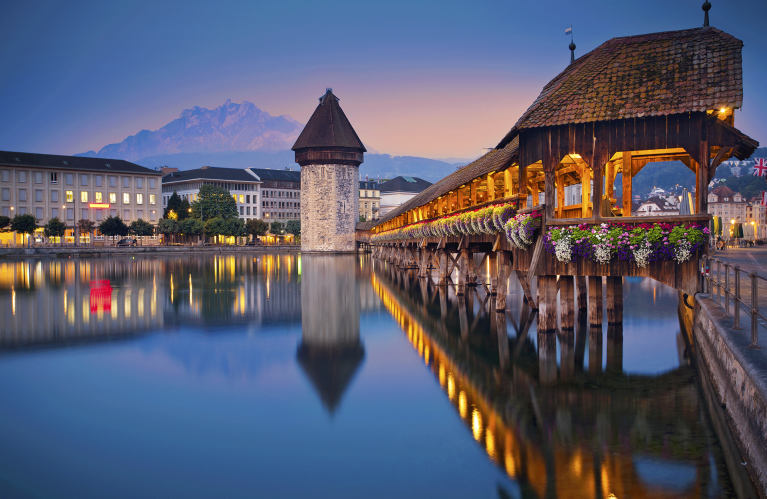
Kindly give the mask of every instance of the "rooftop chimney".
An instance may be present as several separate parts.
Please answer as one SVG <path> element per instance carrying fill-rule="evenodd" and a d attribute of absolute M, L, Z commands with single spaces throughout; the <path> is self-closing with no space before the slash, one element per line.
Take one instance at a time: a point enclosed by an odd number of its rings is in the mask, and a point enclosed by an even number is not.
<path fill-rule="evenodd" d="M 166 166 L 162 166 L 161 168 L 160 166 L 160 170 L 164 176 L 170 173 L 178 172 L 178 168 L 175 168 Z"/>

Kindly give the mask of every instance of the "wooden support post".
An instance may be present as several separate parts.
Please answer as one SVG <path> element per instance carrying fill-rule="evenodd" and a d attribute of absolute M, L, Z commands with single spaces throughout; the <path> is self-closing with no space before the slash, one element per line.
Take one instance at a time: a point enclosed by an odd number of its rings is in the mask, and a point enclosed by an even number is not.
<path fill-rule="evenodd" d="M 601 327 L 602 323 L 603 292 L 602 289 L 602 276 L 589 276 L 588 278 L 589 312 L 589 324 L 592 326 L 597 326 Z"/>
<path fill-rule="evenodd" d="M 447 286 L 447 279 L 448 259 L 447 250 L 441 249 L 439 252 L 439 273 L 438 286 Z"/>
<path fill-rule="evenodd" d="M 613 161 L 608 161 L 606 166 L 605 185 L 606 183 L 605 191 L 605 195 L 609 198 L 613 198 L 614 194 L 615 170 L 615 166 Z"/>
<path fill-rule="evenodd" d="M 544 183 L 544 196 L 546 205 L 545 208 L 545 214 L 547 220 L 555 218 L 554 213 L 556 201 L 555 200 L 556 195 L 555 182 L 555 175 L 554 171 L 545 172 Z"/>
<path fill-rule="evenodd" d="M 594 165 L 592 169 L 593 173 L 592 213 L 593 217 L 598 220 L 602 217 L 602 208 L 603 186 L 604 180 L 603 176 L 605 162 L 603 156 L 607 152 L 600 152 L 598 155 L 596 151 L 593 157 Z"/>
<path fill-rule="evenodd" d="M 579 310 L 585 310 L 588 308 L 587 299 L 588 294 L 587 287 L 587 281 L 585 276 L 576 276 L 575 281 L 577 289 L 577 305 Z"/>
<path fill-rule="evenodd" d="M 470 206 L 476 205 L 477 203 L 477 190 L 478 182 L 471 181 L 469 190 L 470 202 Z"/>
<path fill-rule="evenodd" d="M 429 272 L 428 270 L 430 257 L 428 248 L 425 246 L 419 249 L 419 277 L 424 279 L 428 277 Z"/>
<path fill-rule="evenodd" d="M 708 187 L 710 172 L 709 173 L 710 161 L 710 150 L 707 137 L 707 126 L 704 119 L 703 132 L 703 139 L 700 146 L 701 150 L 700 155 L 701 164 L 697 168 L 696 182 L 697 214 L 708 214 L 707 207 Z"/>
<path fill-rule="evenodd" d="M 591 215 L 589 207 L 590 200 L 591 182 L 591 168 L 583 164 L 581 181 L 582 185 L 582 218 L 587 218 Z"/>
<path fill-rule="evenodd" d="M 607 310 L 608 324 L 623 324 L 623 302 L 622 277 L 607 276 L 606 280 L 607 288 Z"/>
<path fill-rule="evenodd" d="M 515 272 L 521 287 L 526 298 L 530 305 L 532 309 L 537 309 L 536 301 L 533 298 L 531 290 L 530 281 L 528 274 L 523 271 L 517 270 Z"/>
<path fill-rule="evenodd" d="M 527 192 L 528 178 L 527 166 L 520 163 L 518 170 L 518 189 L 519 209 L 525 208 L 527 204 Z"/>
<path fill-rule="evenodd" d="M 556 188 L 557 200 L 556 213 L 557 218 L 563 218 L 564 209 L 565 203 L 565 194 L 564 175 L 557 175 L 557 184 Z"/>
<path fill-rule="evenodd" d="M 632 192 L 633 181 L 632 160 L 632 152 L 628 151 L 623 151 L 622 176 L 622 194 L 623 200 L 622 213 L 623 217 L 630 217 L 631 215 L 633 193 Z"/>
<path fill-rule="evenodd" d="M 609 372 L 613 372 L 618 373 L 622 372 L 623 342 L 623 330 L 622 325 L 617 324 L 613 325 L 608 325 L 607 336 L 606 361 L 606 370 Z"/>
<path fill-rule="evenodd" d="M 510 274 L 510 266 L 511 268 L 510 258 L 511 252 L 500 250 L 497 255 L 497 262 L 498 288 L 496 298 L 496 311 L 505 311 L 506 307 L 506 301 L 508 290 L 508 281 Z"/>
<path fill-rule="evenodd" d="M 557 327 L 557 311 L 556 288 L 556 277 L 540 275 L 538 278 L 537 287 L 539 316 L 538 321 L 538 332 L 542 333 L 555 331 Z"/>
<path fill-rule="evenodd" d="M 601 325 L 597 326 L 592 325 L 589 330 L 589 373 L 592 375 L 601 373 L 602 367 L 603 334 Z"/>
<path fill-rule="evenodd" d="M 559 290 L 560 316 L 561 328 L 564 330 L 572 330 L 574 327 L 575 312 L 574 293 L 574 285 L 572 276 L 562 275 L 559 278 Z"/>
<path fill-rule="evenodd" d="M 510 168 L 508 168 L 503 172 L 504 178 L 504 189 L 505 197 L 511 197 L 513 189 L 513 185 L 512 172 Z"/>
<path fill-rule="evenodd" d="M 488 254 L 489 268 L 490 291 L 490 295 L 497 295 L 498 287 L 498 282 L 497 251 L 492 251 Z"/>
<path fill-rule="evenodd" d="M 458 269 L 459 270 L 458 283 L 456 290 L 456 295 L 464 295 L 466 290 L 468 274 L 469 258 L 469 254 L 467 249 L 461 249 L 459 256 L 459 260 Z"/>
<path fill-rule="evenodd" d="M 487 194 L 487 200 L 490 201 L 495 199 L 495 180 L 492 174 L 488 174 L 486 178 Z"/>
<path fill-rule="evenodd" d="M 530 187 L 531 191 L 531 203 L 530 207 L 534 207 L 540 204 L 539 201 L 539 187 L 537 182 L 533 182 Z"/>

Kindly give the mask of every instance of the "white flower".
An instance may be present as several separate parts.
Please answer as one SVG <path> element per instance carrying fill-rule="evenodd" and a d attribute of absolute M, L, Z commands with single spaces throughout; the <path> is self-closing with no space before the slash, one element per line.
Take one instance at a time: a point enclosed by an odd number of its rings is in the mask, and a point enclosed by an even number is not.
<path fill-rule="evenodd" d="M 559 240 L 555 242 L 555 254 L 557 259 L 561 262 L 565 263 L 569 263 L 572 259 L 572 251 L 571 236 L 568 234 L 566 235 L 563 233 Z"/>
<path fill-rule="evenodd" d="M 637 266 L 641 268 L 645 268 L 649 262 L 649 257 L 651 253 L 651 245 L 645 241 L 640 242 L 642 243 L 637 244 L 635 249 L 632 250 L 635 260 Z"/>
<path fill-rule="evenodd" d="M 594 246 L 594 256 L 596 261 L 601 264 L 605 264 L 609 263 L 612 255 L 610 249 L 606 243 L 600 243 Z"/>
<path fill-rule="evenodd" d="M 691 255 L 691 250 L 690 252 L 691 244 L 688 240 L 681 239 L 678 243 L 674 251 L 674 256 L 677 263 L 682 263 L 690 259 Z"/>

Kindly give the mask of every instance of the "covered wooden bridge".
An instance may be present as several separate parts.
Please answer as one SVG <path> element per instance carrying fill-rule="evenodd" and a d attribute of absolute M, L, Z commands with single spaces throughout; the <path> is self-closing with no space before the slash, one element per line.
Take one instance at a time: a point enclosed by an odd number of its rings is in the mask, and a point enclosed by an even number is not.
<path fill-rule="evenodd" d="M 458 270 L 457 293 L 462 294 L 466 285 L 486 284 L 497 297 L 496 309 L 505 309 L 506 283 L 512 271 L 516 273 L 532 305 L 539 308 L 539 330 L 556 329 L 556 294 L 560 289 L 561 328 L 573 328 L 573 308 L 586 306 L 586 292 L 591 297 L 589 315 L 592 324 L 602 324 L 602 276 L 607 276 L 608 322 L 622 323 L 622 276 L 648 276 L 690 295 L 698 290 L 698 256 L 708 248 L 698 237 L 708 225 L 707 200 L 708 185 L 720 163 L 729 158 L 747 159 L 759 144 L 734 127 L 734 110 L 740 108 L 743 100 L 741 41 L 713 27 L 692 29 L 612 39 L 573 62 L 543 88 L 541 94 L 491 152 L 436 183 L 373 225 L 358 227 L 358 241 L 371 245 L 374 256 L 401 267 L 417 268 L 420 277 L 429 277 L 436 268 L 440 285 L 446 285 L 454 271 Z M 695 186 L 686 186 L 695 195 L 688 215 L 654 217 L 631 217 L 632 179 L 650 162 L 678 160 L 697 175 Z M 487 206 L 512 207 L 516 222 L 491 216 L 497 222 L 465 222 L 467 212 L 489 213 Z M 535 229 L 529 241 L 514 240 L 520 225 Z M 532 296 L 530 282 L 537 277 L 537 297 Z M 579 199 L 566 205 L 576 191 L 580 185 Z M 483 254 L 479 266 L 473 256 Z"/>

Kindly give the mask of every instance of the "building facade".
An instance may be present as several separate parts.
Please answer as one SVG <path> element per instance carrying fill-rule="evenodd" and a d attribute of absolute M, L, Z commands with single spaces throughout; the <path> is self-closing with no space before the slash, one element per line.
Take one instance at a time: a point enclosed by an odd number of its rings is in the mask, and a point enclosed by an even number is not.
<path fill-rule="evenodd" d="M 742 223 L 746 221 L 746 209 L 748 204 L 741 194 L 734 191 L 727 187 L 722 185 L 712 190 L 708 195 L 708 213 L 712 215 L 721 217 L 724 229 L 722 233 L 728 233 L 728 227 L 734 223 Z"/>
<path fill-rule="evenodd" d="M 384 216 L 401 205 L 408 201 L 433 184 L 417 177 L 407 177 L 399 176 L 380 184 L 379 188 L 380 192 L 380 207 L 379 216 Z"/>
<path fill-rule="evenodd" d="M 680 208 L 678 203 L 674 203 L 672 199 L 658 196 L 653 196 L 644 201 L 636 210 L 636 216 L 662 216 L 679 215 Z"/>
<path fill-rule="evenodd" d="M 368 180 L 359 182 L 359 217 L 365 221 L 377 220 L 380 209 L 380 191 L 377 182 Z"/>
<path fill-rule="evenodd" d="M 200 188 L 206 184 L 218 186 L 227 189 L 235 200 L 240 218 L 244 220 L 262 218 L 260 198 L 260 189 L 262 182 L 258 175 L 250 169 L 222 168 L 206 166 L 193 170 L 170 173 L 162 178 L 162 202 L 163 210 L 167 207 L 168 201 L 174 192 L 190 203 L 197 201 Z"/>
<path fill-rule="evenodd" d="M 278 221 L 284 224 L 291 220 L 301 220 L 301 175 L 299 171 L 288 170 L 258 169 L 249 169 L 260 178 L 262 182 L 260 186 L 262 200 L 261 207 L 263 218 L 266 222 Z"/>
<path fill-rule="evenodd" d="M 63 241 L 55 240 L 48 241 L 43 236 L 41 227 L 33 237 L 39 242 L 75 242 L 75 225 L 81 218 L 98 223 L 109 216 L 119 216 L 127 223 L 140 219 L 156 224 L 162 216 L 161 193 L 161 173 L 123 160 L 24 153 L 0 151 L 0 215 L 13 218 L 17 213 L 34 215 L 40 227 L 53 218 L 58 218 L 68 226 Z M 0 233 L 0 243 L 24 243 L 20 235 L 9 233 Z M 94 236 L 97 241 L 105 239 L 97 230 Z M 81 235 L 80 241 L 84 242 L 90 239 L 88 235 Z"/>
<path fill-rule="evenodd" d="M 359 166 L 363 161 L 363 155 L 366 150 L 338 103 L 338 99 L 329 87 L 323 96 L 319 98 L 320 102 L 293 147 L 296 162 L 301 166 L 301 202 L 302 252 L 356 252 L 355 226 L 359 218 Z"/>

